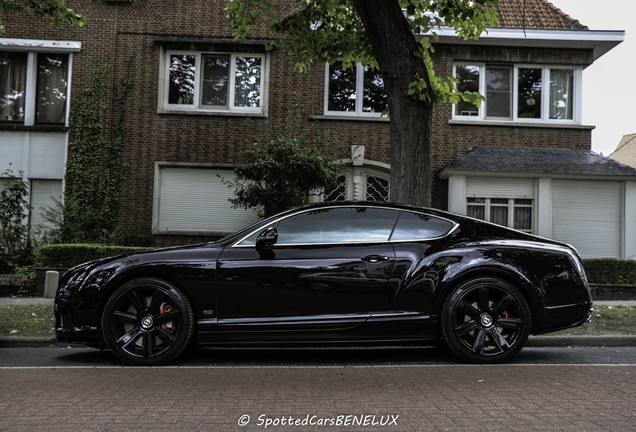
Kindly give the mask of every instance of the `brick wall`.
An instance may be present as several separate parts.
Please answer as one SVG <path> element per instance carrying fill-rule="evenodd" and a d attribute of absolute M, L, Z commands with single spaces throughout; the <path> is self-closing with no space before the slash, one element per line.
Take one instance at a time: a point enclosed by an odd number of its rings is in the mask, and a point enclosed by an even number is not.
<path fill-rule="evenodd" d="M 323 112 L 324 96 L 324 66 L 316 65 L 307 73 L 293 72 L 294 59 L 281 49 L 272 52 L 269 94 L 269 113 L 267 118 L 252 118 L 231 116 L 158 114 L 157 109 L 160 45 L 156 39 L 170 37 L 184 39 L 232 39 L 232 31 L 223 11 L 225 0 L 188 0 L 188 8 L 176 7 L 174 3 L 160 0 L 135 0 L 130 4 L 116 4 L 95 0 L 75 0 L 68 4 L 88 17 L 88 22 L 83 28 L 72 28 L 64 24 L 58 29 L 49 24 L 48 19 L 18 13 L 1 19 L 8 29 L 5 37 L 14 38 L 82 40 L 82 51 L 73 57 L 72 95 L 76 97 L 89 85 L 92 71 L 108 62 L 112 65 L 113 81 L 123 79 L 129 60 L 136 85 L 130 97 L 128 121 L 128 139 L 124 157 L 130 167 L 124 186 L 124 200 L 121 217 L 121 234 L 150 235 L 155 161 L 217 163 L 237 163 L 242 149 L 252 142 L 264 142 L 283 129 L 291 104 L 300 103 L 295 115 L 300 128 L 310 127 L 319 137 L 328 152 L 350 158 L 350 145 L 366 145 L 366 159 L 390 163 L 389 123 L 383 122 L 336 121 L 315 118 Z M 478 126 L 450 124 L 451 104 L 437 106 L 434 116 L 433 149 L 433 168 L 435 172 L 476 144 L 541 147 L 591 148 L 590 129 Z M 453 61 L 462 60 L 587 65 L 592 62 L 592 53 L 587 51 L 465 46 L 445 46 L 437 47 L 435 60 L 439 75 L 451 75 Z M 446 182 L 434 176 L 433 203 L 435 207 L 446 208 Z M 252 40 L 268 40 L 268 31 L 264 25 L 259 25 L 247 37 Z M 170 240 L 161 236 L 160 244 L 169 244 Z"/>

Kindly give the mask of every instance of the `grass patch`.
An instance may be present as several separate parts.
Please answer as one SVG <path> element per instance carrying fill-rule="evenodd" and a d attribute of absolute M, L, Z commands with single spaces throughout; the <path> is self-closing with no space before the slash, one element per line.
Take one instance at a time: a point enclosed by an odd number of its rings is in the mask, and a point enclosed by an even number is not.
<path fill-rule="evenodd" d="M 2 305 L 0 308 L 0 337 L 14 336 L 31 337 L 54 337 L 55 322 L 53 305 Z"/>
<path fill-rule="evenodd" d="M 556 335 L 636 335 L 636 306 L 628 306 L 618 305 L 614 306 L 604 305 L 594 305 L 595 310 L 592 315 L 592 322 L 576 328 L 561 331 L 553 334 Z"/>
<path fill-rule="evenodd" d="M 55 323 L 53 307 L 45 305 L 5 305 L 0 307 L 0 337 L 14 336 L 31 337 L 54 337 L 54 329 Z M 554 333 L 551 335 L 636 335 L 636 306 L 616 306 L 596 305 L 591 324 L 586 322 L 583 326 Z"/>

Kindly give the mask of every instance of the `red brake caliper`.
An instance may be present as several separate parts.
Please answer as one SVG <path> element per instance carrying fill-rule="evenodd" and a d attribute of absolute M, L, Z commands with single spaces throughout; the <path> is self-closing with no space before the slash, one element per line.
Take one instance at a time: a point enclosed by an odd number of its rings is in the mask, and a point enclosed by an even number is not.
<path fill-rule="evenodd" d="M 163 314 L 172 311 L 172 309 L 171 305 L 166 302 L 163 302 L 160 306 L 159 310 L 160 314 Z M 162 329 L 166 331 L 171 334 L 174 333 L 174 323 L 171 321 L 161 325 Z"/>

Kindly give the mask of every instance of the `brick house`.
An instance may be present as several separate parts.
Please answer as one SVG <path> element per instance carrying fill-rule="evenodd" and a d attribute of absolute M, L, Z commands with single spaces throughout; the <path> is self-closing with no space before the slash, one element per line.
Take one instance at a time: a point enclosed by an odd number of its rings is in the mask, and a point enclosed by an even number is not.
<path fill-rule="evenodd" d="M 632 133 L 623 136 L 617 147 L 614 152 L 609 155 L 609 157 L 626 165 L 636 168 L 636 133 Z"/>
<path fill-rule="evenodd" d="M 114 81 L 124 76 L 130 60 L 136 83 L 128 109 L 128 138 L 124 156 L 130 166 L 124 189 L 120 236 L 151 236 L 157 246 L 212 239 L 256 220 L 252 212 L 232 208 L 226 199 L 232 194 L 218 175 L 229 179 L 243 149 L 254 142 L 265 142 L 283 128 L 291 106 L 299 128 L 311 127 L 326 150 L 341 156 L 345 170 L 340 186 L 328 194 L 329 199 L 389 199 L 390 144 L 388 120 L 380 115 L 384 105 L 380 77 L 359 67 L 345 72 L 337 65 L 315 66 L 306 73 L 293 72 L 294 58 L 282 49 L 267 52 L 268 29 L 255 27 L 246 40 L 233 40 L 230 25 L 224 14 L 224 0 L 190 0 L 186 9 L 158 0 L 138 1 L 76 0 L 69 4 L 89 19 L 84 28 L 52 27 L 47 20 L 21 14 L 1 18 L 8 30 L 0 40 L 0 97 L 11 101 L 0 104 L 0 170 L 10 162 L 30 181 L 34 223 L 40 219 L 37 209 L 50 203 L 50 196 L 61 196 L 68 139 L 68 121 L 73 97 L 89 84 L 94 69 L 110 63 Z M 433 57 L 439 76 L 456 75 L 464 89 L 479 91 L 487 97 L 481 108 L 465 104 L 437 106 L 434 116 L 433 149 L 433 206 L 469 214 L 573 243 L 586 256 L 636 257 L 636 233 L 628 222 L 636 217 L 636 170 L 625 172 L 598 155 L 588 158 L 589 163 L 615 167 L 602 172 L 590 167 L 571 173 L 568 160 L 581 162 L 581 151 L 590 154 L 592 127 L 581 123 L 582 70 L 623 40 L 624 32 L 590 30 L 545 0 L 500 0 L 500 25 L 478 41 L 466 42 L 443 29 Z M 542 172 L 541 166 L 512 170 L 505 157 L 550 157 L 549 149 L 564 150 L 560 172 Z M 608 210 L 613 216 L 601 226 L 611 225 L 615 232 L 608 241 L 595 220 L 578 217 L 593 210 Z M 552 208 L 563 197 L 576 197 L 571 219 L 560 219 Z M 490 171 L 475 165 L 493 146 L 502 150 L 487 154 L 502 161 Z M 586 231 L 608 244 L 601 251 L 589 246 Z M 581 222 L 573 234 L 559 229 L 573 220 Z M 529 149 L 530 153 L 516 153 L 510 148 Z"/>

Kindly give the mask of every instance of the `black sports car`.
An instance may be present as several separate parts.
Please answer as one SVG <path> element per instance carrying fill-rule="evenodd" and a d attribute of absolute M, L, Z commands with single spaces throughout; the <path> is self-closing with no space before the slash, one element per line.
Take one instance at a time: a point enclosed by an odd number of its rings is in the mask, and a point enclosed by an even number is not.
<path fill-rule="evenodd" d="M 567 245 L 478 220 L 438 210 L 393 204 L 352 202 L 311 205 L 281 213 L 216 242 L 150 251 L 85 263 L 64 273 L 55 300 L 57 340 L 110 349 L 122 362 L 134 365 L 156 365 L 171 362 L 193 343 L 216 346 L 350 344 L 412 344 L 433 345 L 442 339 L 461 360 L 490 364 L 510 360 L 523 347 L 530 333 L 539 334 L 584 324 L 591 315 L 591 297 L 578 253 Z"/>

